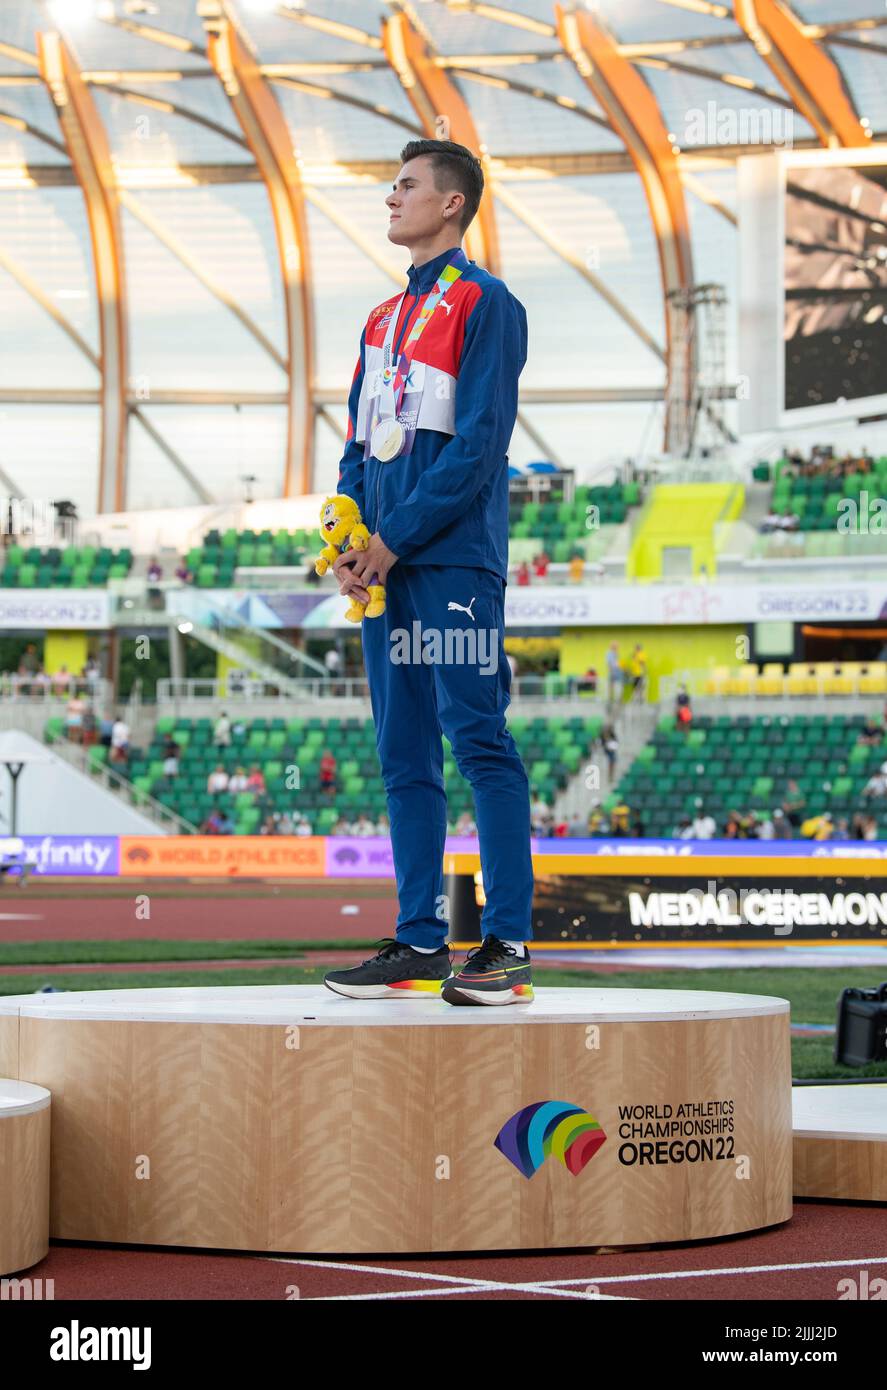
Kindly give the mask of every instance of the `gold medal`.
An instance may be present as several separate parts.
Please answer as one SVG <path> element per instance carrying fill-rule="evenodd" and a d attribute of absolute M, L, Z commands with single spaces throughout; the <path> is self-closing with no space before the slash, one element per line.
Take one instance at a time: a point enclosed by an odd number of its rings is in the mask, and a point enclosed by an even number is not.
<path fill-rule="evenodd" d="M 396 419 L 390 417 L 379 420 L 372 433 L 371 446 L 373 455 L 381 462 L 389 461 L 399 454 L 403 445 L 405 436 L 402 424 Z"/>

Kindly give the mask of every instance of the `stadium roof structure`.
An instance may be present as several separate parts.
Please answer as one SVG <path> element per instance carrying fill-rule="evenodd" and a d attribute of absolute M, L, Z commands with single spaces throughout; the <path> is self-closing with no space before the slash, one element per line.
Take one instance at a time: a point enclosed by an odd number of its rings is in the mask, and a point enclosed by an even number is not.
<path fill-rule="evenodd" d="M 722 286 L 736 317 L 736 158 L 773 147 L 864 147 L 887 132 L 887 17 L 872 0 L 610 0 L 582 6 L 537 0 L 198 0 L 10 0 L 0 8 L 0 310 L 8 329 L 0 385 L 0 487 L 13 495 L 73 496 L 84 513 L 240 500 L 247 485 L 255 496 L 293 495 L 333 485 L 361 325 L 370 307 L 404 287 L 408 252 L 387 241 L 384 203 L 407 139 L 447 136 L 471 147 L 484 161 L 488 191 L 464 244 L 470 256 L 504 278 L 528 309 L 532 338 L 512 456 L 585 464 L 630 454 L 661 430 L 669 353 L 665 295 L 706 282 Z M 735 373 L 735 322 L 727 328 L 726 374 Z"/>

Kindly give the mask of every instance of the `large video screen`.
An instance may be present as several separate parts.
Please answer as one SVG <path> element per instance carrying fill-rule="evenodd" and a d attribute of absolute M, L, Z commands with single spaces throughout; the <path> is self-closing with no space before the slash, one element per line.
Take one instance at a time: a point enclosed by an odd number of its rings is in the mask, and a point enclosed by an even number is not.
<path fill-rule="evenodd" d="M 784 410 L 789 411 L 876 396 L 887 391 L 887 165 L 788 167 L 785 172 L 784 263 Z"/>

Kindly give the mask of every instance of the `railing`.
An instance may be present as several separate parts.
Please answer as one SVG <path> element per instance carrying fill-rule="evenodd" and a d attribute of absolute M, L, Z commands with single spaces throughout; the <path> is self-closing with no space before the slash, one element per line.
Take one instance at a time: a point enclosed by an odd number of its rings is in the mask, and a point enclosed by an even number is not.
<path fill-rule="evenodd" d="M 107 789 L 120 795 L 138 811 L 149 811 L 152 817 L 173 833 L 188 834 L 197 833 L 198 827 L 164 805 L 148 793 L 134 787 L 130 780 L 105 763 L 89 762 L 89 750 L 79 745 L 54 743 L 50 747 L 72 765 L 98 781 Z"/>
<path fill-rule="evenodd" d="M 282 704 L 293 704 L 294 693 L 282 693 L 271 683 L 245 677 L 240 673 L 229 673 L 226 679 L 196 678 L 164 678 L 157 681 L 157 704 L 193 701 L 221 702 L 236 707 L 262 700 L 278 700 Z M 594 707 L 594 712 L 606 712 L 605 682 L 600 682 L 597 691 L 590 690 L 579 676 L 563 677 L 556 687 L 540 675 L 528 675 L 513 679 L 511 686 L 512 698 L 549 702 L 580 701 Z M 322 699 L 369 700 L 369 687 L 365 677 L 325 677 L 321 679 L 292 679 L 289 686 L 297 688 L 296 697 L 307 702 Z M 629 701 L 619 709 L 628 710 Z M 233 677 L 241 678 L 232 685 Z"/>
<path fill-rule="evenodd" d="M 103 678 L 87 679 L 80 677 L 72 677 L 64 684 L 48 676 L 39 677 L 5 672 L 0 674 L 0 700 L 16 703 L 47 705 L 49 714 L 64 712 L 67 701 L 74 695 L 82 696 L 101 708 L 105 708 L 110 705 L 112 694 L 111 683 Z"/>

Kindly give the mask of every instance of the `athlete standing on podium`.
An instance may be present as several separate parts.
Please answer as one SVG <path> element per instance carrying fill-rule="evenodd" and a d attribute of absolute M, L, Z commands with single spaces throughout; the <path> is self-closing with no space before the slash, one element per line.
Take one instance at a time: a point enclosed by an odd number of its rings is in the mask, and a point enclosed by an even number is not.
<path fill-rule="evenodd" d="M 363 649 L 389 816 L 399 907 L 395 937 L 363 965 L 326 974 L 328 988 L 359 999 L 438 993 L 451 1004 L 510 1004 L 532 1000 L 529 942 L 533 886 L 528 779 L 505 719 L 512 675 L 504 650 L 504 608 L 508 555 L 508 454 L 517 411 L 518 379 L 527 359 L 526 310 L 501 281 L 467 258 L 460 244 L 480 205 L 484 184 L 481 163 L 463 146 L 447 141 L 416 140 L 401 150 L 401 168 L 387 199 L 390 242 L 410 248 L 408 289 L 370 311 L 349 396 L 349 425 L 337 490 L 355 499 L 372 537 L 366 552 L 347 551 L 333 563 L 341 592 L 365 599 L 374 575 L 388 588 L 385 614 L 362 622 Z M 485 896 L 481 945 L 452 973 L 442 876 L 447 821 L 441 732 L 450 740 L 456 763 L 473 789 Z"/>

